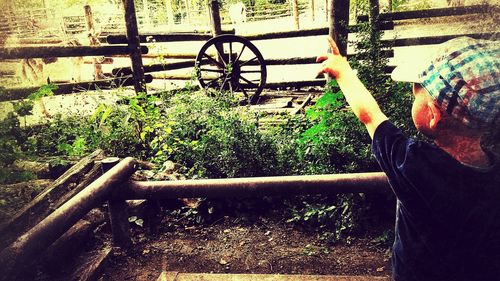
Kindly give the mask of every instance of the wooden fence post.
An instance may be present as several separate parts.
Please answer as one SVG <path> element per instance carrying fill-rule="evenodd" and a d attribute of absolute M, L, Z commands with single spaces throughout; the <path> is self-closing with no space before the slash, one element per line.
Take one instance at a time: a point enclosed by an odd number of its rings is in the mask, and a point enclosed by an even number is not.
<path fill-rule="evenodd" d="M 331 0 L 329 8 L 330 12 L 329 15 L 329 36 L 331 36 L 337 44 L 340 52 L 342 56 L 347 56 L 347 40 L 348 34 L 349 12 L 349 0 Z"/>
<path fill-rule="evenodd" d="M 299 18 L 299 11 L 298 0 L 293 0 L 293 11 L 295 27 L 298 31 L 300 29 Z"/>
<path fill-rule="evenodd" d="M 222 34 L 221 22 L 219 8 L 218 1 L 216 0 L 208 0 L 209 2 L 209 6 L 210 16 L 212 28 L 212 33 L 213 37 L 215 37 Z"/>
<path fill-rule="evenodd" d="M 128 215 L 128 205 L 124 199 L 116 199 L 110 198 L 108 201 L 108 210 L 111 226 L 112 235 L 113 239 L 113 244 L 120 247 L 124 248 L 128 248 L 131 244 L 130 232 L 129 228 Z M 102 160 L 103 173 L 107 172 L 110 169 L 118 163 L 119 163 L 120 159 L 116 157 L 110 157 Z"/>
<path fill-rule="evenodd" d="M 137 93 L 141 92 L 146 93 L 146 86 L 143 66 L 140 45 L 135 7 L 133 0 L 122 0 L 124 5 L 125 11 L 126 32 L 132 65 L 135 92 Z"/>
<path fill-rule="evenodd" d="M 315 19 L 315 0 L 310 0 L 310 7 L 311 19 L 314 23 Z"/>
<path fill-rule="evenodd" d="M 84 8 L 87 27 L 88 32 L 88 36 L 90 43 L 91 46 L 99 46 L 100 44 L 98 37 L 97 39 L 94 23 L 92 11 L 90 5 L 85 5 Z M 99 63 L 98 58 L 93 58 L 94 74 L 94 80 L 104 79 L 105 77 L 102 70 L 102 65 Z"/>

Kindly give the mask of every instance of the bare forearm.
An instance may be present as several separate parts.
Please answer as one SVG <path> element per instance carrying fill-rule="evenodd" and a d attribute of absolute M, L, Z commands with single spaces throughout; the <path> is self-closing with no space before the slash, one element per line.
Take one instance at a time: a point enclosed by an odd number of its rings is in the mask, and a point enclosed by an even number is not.
<path fill-rule="evenodd" d="M 358 118 L 366 127 L 371 138 L 379 124 L 388 119 L 381 110 L 377 102 L 359 79 L 354 71 L 349 68 L 349 70 L 342 73 L 342 75 L 338 75 L 337 81 L 351 109 Z"/>

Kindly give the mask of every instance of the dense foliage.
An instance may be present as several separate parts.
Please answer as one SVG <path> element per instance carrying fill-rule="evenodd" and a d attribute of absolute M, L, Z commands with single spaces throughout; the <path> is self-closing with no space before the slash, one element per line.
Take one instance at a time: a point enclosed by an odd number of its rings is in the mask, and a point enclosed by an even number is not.
<path fill-rule="evenodd" d="M 160 167 L 165 161 L 170 160 L 181 165 L 183 174 L 191 178 L 215 178 L 362 172 L 378 170 L 378 166 L 371 155 L 370 139 L 363 126 L 350 111 L 334 80 L 326 87 L 324 95 L 304 115 L 286 116 L 283 124 L 263 130 L 259 126 L 259 115 L 239 105 L 235 98 L 224 93 L 207 94 L 189 87 L 176 91 L 130 97 L 124 97 L 122 102 L 115 106 L 100 105 L 91 116 L 58 116 L 52 122 L 32 128 L 21 128 L 19 118 L 30 113 L 30 104 L 19 103 L 14 114 L 2 122 L 2 161 L 5 166 L 23 155 L 84 155 L 98 148 L 104 149 L 108 155 L 121 157 L 130 156 L 157 163 Z M 322 234 L 327 241 L 336 241 L 347 237 L 354 231 L 363 229 L 363 225 L 374 213 L 375 203 L 392 204 L 389 198 L 376 199 L 357 195 L 344 195 L 331 198 L 313 196 L 288 199 L 285 205 L 289 212 L 288 222 L 320 228 Z M 380 33 L 374 33 L 368 25 L 361 32 L 361 40 L 356 44 L 360 54 L 352 64 L 358 71 L 360 77 L 380 102 L 383 109 L 397 125 L 408 131 L 411 127 L 410 112 L 411 97 L 409 87 L 392 83 L 384 72 L 387 60 L 384 56 L 384 46 L 380 45 Z M 230 203 L 205 201 L 198 210 L 175 211 L 179 214 L 196 217 L 195 221 L 211 220 Z M 32 99 L 50 94 L 50 87 L 41 89 Z M 247 204 L 246 208 L 255 209 L 274 204 Z M 276 206 L 283 207 L 282 203 L 271 200 Z M 231 204 L 236 210 L 242 206 Z"/>

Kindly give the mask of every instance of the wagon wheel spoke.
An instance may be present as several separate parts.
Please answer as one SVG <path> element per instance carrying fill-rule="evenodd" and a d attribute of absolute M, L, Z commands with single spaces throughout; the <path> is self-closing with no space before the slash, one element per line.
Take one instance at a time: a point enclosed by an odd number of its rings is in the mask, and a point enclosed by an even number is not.
<path fill-rule="evenodd" d="M 240 87 L 244 95 L 247 99 L 249 98 L 248 94 L 244 87 Z M 240 86 L 242 86 L 241 84 Z"/>
<path fill-rule="evenodd" d="M 259 70 L 241 70 L 240 73 L 260 73 L 263 71 Z"/>
<path fill-rule="evenodd" d="M 230 40 L 229 45 L 229 52 L 228 63 L 231 64 L 232 58 L 232 43 Z"/>
<path fill-rule="evenodd" d="M 228 83 L 230 90 L 231 91 L 229 92 L 234 93 L 233 86 L 232 87 L 232 83 L 233 82 L 229 81 L 229 85 Z"/>
<path fill-rule="evenodd" d="M 206 87 L 210 87 L 220 80 L 223 76 L 220 76 L 214 79 L 209 81 L 206 85 Z"/>
<path fill-rule="evenodd" d="M 240 64 L 240 67 L 245 65 L 245 64 L 249 63 L 258 59 L 258 58 L 256 55 L 255 57 L 247 61 Z"/>
<path fill-rule="evenodd" d="M 221 94 L 223 90 L 226 83 L 228 79 L 228 76 L 226 76 L 223 81 L 220 87 L 219 91 Z"/>
<path fill-rule="evenodd" d="M 223 73 L 225 72 L 221 69 L 212 69 L 200 68 L 200 71 L 213 72 L 219 73 Z"/>
<path fill-rule="evenodd" d="M 239 54 L 235 60 L 235 62 L 239 61 L 240 58 L 243 53 L 244 49 L 245 51 L 246 45 L 243 45 L 243 46 Z"/>
<path fill-rule="evenodd" d="M 258 88 L 258 85 L 249 80 L 244 77 L 240 75 L 239 78 L 246 82 L 248 86 L 249 85 L 250 85 L 256 88 Z"/>
<path fill-rule="evenodd" d="M 216 60 L 207 54 L 205 54 L 207 53 L 203 54 L 203 57 L 207 58 L 207 59 L 221 68 L 224 68 L 224 66 Z"/>
<path fill-rule="evenodd" d="M 223 44 L 219 45 L 220 44 L 215 44 L 215 48 L 218 55 L 224 65 L 223 67 L 223 69 L 226 64 L 227 64 L 223 57 L 223 56 L 220 52 L 219 47 L 220 45 L 223 52 Z"/>

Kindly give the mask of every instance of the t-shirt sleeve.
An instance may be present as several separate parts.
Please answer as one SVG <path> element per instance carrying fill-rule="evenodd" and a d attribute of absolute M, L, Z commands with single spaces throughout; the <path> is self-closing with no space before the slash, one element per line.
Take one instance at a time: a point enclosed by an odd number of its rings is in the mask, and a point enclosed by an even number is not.
<path fill-rule="evenodd" d="M 377 128 L 374 134 L 372 144 L 372 151 L 381 168 L 386 174 L 392 189 L 398 199 L 404 203 L 410 203 L 421 196 L 420 191 L 414 185 L 416 175 L 418 163 L 418 157 L 415 157 L 415 146 L 418 146 L 414 140 L 405 136 L 401 130 L 394 126 L 391 122 L 387 120 L 380 124 Z"/>

